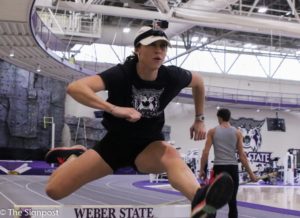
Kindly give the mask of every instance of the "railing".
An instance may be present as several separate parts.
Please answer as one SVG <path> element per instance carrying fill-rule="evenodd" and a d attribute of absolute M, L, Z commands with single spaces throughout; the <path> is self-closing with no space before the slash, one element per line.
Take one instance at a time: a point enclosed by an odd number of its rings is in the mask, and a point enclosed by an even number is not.
<path fill-rule="evenodd" d="M 47 27 L 54 33 L 58 35 L 68 35 L 70 39 L 77 36 L 81 37 L 85 37 L 89 39 L 88 42 L 92 38 L 96 38 L 96 39 L 101 37 L 101 33 L 102 17 L 96 14 L 90 17 L 83 14 L 72 12 L 71 13 L 67 12 L 63 14 L 52 14 L 48 12 L 39 11 L 38 14 L 40 18 Z"/>
<path fill-rule="evenodd" d="M 71 68 L 84 74 L 90 75 L 95 74 L 95 72 L 88 69 L 83 68 L 84 62 L 82 61 L 81 60 L 80 65 L 75 63 L 70 63 L 69 60 L 71 56 L 70 47 L 70 43 L 67 43 L 55 35 L 44 23 L 40 18 L 38 14 L 34 11 L 32 15 L 31 16 L 31 26 L 33 33 L 34 36 L 38 44 L 50 55 L 55 59 L 61 63 Z M 57 52 L 58 51 L 68 51 L 66 52 L 62 52 L 60 56 Z"/>
<path fill-rule="evenodd" d="M 55 35 L 49 29 L 43 22 L 40 18 L 38 14 L 35 11 L 34 13 L 31 18 L 32 18 L 33 29 L 35 34 L 35 37 L 37 37 L 43 42 L 46 47 L 46 49 L 50 49 L 53 51 L 59 50 L 63 50 L 66 51 L 68 47 L 68 44 L 64 42 Z"/>
<path fill-rule="evenodd" d="M 298 94 L 287 93 L 264 91 L 257 91 L 242 89 L 227 88 L 223 87 L 211 86 L 206 86 L 206 97 L 207 101 L 213 101 L 224 102 L 249 105 L 266 106 L 270 107 L 272 109 L 281 109 L 300 108 L 300 95 Z M 192 98 L 192 94 L 191 89 L 186 89 L 180 93 L 178 97 L 188 98 Z"/>

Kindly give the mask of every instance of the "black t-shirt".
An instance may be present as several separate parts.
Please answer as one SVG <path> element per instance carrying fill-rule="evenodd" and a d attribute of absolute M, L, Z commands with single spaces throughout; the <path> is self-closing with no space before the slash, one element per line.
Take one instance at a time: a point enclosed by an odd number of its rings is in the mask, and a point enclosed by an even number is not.
<path fill-rule="evenodd" d="M 103 72 L 99 75 L 103 80 L 108 91 L 108 97 L 107 101 L 117 106 L 132 107 L 139 111 L 142 115 L 141 119 L 136 122 L 130 122 L 124 119 L 115 117 L 108 113 L 104 113 L 102 122 L 108 131 L 116 131 L 131 135 L 141 134 L 142 137 L 150 136 L 160 134 L 165 121 L 164 114 L 164 109 L 168 104 L 184 87 L 188 86 L 191 81 L 191 72 L 175 66 L 162 66 L 159 68 L 158 75 L 155 81 L 146 81 L 141 79 L 136 72 L 136 63 L 128 62 L 124 64 L 119 64 Z"/>

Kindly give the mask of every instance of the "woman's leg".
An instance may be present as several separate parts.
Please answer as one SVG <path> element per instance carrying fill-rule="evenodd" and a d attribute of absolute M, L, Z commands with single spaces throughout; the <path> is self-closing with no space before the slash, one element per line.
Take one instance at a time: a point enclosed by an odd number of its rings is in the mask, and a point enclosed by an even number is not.
<path fill-rule="evenodd" d="M 201 188 L 195 176 L 174 147 L 163 141 L 156 141 L 151 143 L 139 154 L 135 160 L 135 164 L 138 170 L 145 173 L 158 173 L 167 172 L 169 183 L 191 201 L 191 217 L 208 217 L 215 214 L 216 210 L 224 206 L 230 199 L 233 188 L 231 177 L 227 174 L 220 174 L 209 187 Z"/>
<path fill-rule="evenodd" d="M 105 176 L 113 173 L 113 170 L 111 168 L 94 149 L 89 149 L 78 157 L 72 156 L 64 163 L 56 169 L 50 177 L 46 186 L 46 191 L 47 195 L 53 199 L 58 200 L 67 196 L 72 193 L 78 189 L 83 185 L 94 180 Z"/>
<path fill-rule="evenodd" d="M 194 197 L 196 192 L 200 186 L 195 176 L 180 156 L 177 150 L 165 141 L 155 141 L 145 148 L 137 157 L 135 161 L 135 164 L 139 171 L 145 173 L 158 173 L 167 172 L 169 182 L 172 186 L 179 191 L 184 195 L 191 201 Z"/>

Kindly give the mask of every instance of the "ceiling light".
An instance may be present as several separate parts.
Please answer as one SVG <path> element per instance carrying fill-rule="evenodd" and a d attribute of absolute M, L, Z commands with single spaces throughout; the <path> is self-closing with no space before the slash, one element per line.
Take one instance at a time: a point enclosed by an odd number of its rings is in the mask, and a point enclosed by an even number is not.
<path fill-rule="evenodd" d="M 252 45 L 251 47 L 252 49 L 256 49 L 257 47 L 257 45 Z"/>
<path fill-rule="evenodd" d="M 243 47 L 246 48 L 251 48 L 252 46 L 252 44 L 250 43 L 246 43 L 246 45 L 245 43 Z"/>
<path fill-rule="evenodd" d="M 191 39 L 192 42 L 196 42 L 199 41 L 199 37 L 197 36 L 193 36 Z"/>
<path fill-rule="evenodd" d="M 37 72 L 41 72 L 41 68 L 40 65 L 38 65 L 36 71 Z"/>
<path fill-rule="evenodd" d="M 123 33 L 128 33 L 132 30 L 128 27 L 124 27 L 126 28 L 123 28 Z"/>
<path fill-rule="evenodd" d="M 286 12 L 285 16 L 289 16 L 293 14 L 291 13 L 293 12 L 289 11 L 287 12 Z"/>
<path fill-rule="evenodd" d="M 178 46 L 184 46 L 184 42 L 180 41 L 176 41 L 172 40 L 170 41 L 171 45 Z"/>
<path fill-rule="evenodd" d="M 262 6 L 263 7 L 259 7 L 258 10 L 259 13 L 266 13 L 268 11 L 268 7 Z"/>
<path fill-rule="evenodd" d="M 14 57 L 14 50 L 12 49 L 11 48 L 9 56 L 12 57 Z"/>
<path fill-rule="evenodd" d="M 208 38 L 206 37 L 202 37 L 200 41 L 203 43 L 206 43 L 208 40 Z"/>

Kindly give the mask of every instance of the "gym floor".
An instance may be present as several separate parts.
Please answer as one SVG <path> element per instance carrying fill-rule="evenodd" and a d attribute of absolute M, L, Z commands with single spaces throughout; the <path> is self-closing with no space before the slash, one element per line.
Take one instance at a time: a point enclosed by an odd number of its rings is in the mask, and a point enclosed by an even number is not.
<path fill-rule="evenodd" d="M 189 217 L 189 203 L 181 194 L 174 190 L 166 183 L 149 183 L 149 175 L 114 175 L 89 183 L 71 195 L 59 201 L 54 201 L 46 196 L 44 190 L 48 176 L 12 175 L 0 175 L 0 218 L 19 217 L 30 217 L 30 216 L 23 216 L 13 211 L 17 208 L 41 207 L 49 209 L 52 208 L 76 207 L 81 208 L 85 206 L 90 207 L 118 207 L 122 205 L 148 206 L 157 207 L 171 205 L 183 210 L 186 215 L 176 216 L 177 217 Z M 293 218 L 300 217 L 300 186 L 290 186 L 258 185 L 241 185 L 238 196 L 239 204 L 239 218 Z M 105 212 L 101 215 L 75 214 L 72 216 L 68 213 L 67 218 L 78 217 L 106 217 L 113 218 L 108 215 L 104 216 Z M 137 211 L 130 213 L 118 217 L 147 217 L 145 212 L 143 216 Z M 58 214 L 46 214 L 50 216 L 36 214 L 31 214 L 32 217 L 60 217 L 66 217 L 66 215 Z M 227 217 L 227 206 L 218 211 L 217 218 L 223 218 Z M 170 216 L 156 214 L 154 217 L 175 217 Z"/>

